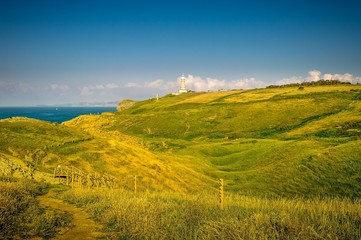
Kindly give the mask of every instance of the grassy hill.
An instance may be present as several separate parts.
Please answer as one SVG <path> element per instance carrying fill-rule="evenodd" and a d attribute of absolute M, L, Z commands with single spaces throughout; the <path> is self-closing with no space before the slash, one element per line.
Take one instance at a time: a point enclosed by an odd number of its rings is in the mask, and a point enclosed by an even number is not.
<path fill-rule="evenodd" d="M 226 190 L 254 195 L 296 195 L 309 196 L 322 195 L 360 197 L 361 193 L 361 139 L 361 86 L 355 85 L 306 87 L 302 90 L 293 87 L 202 93 L 189 93 L 176 96 L 168 95 L 158 100 L 152 99 L 135 103 L 132 107 L 117 113 L 81 116 L 61 125 L 26 119 L 13 119 L 0 121 L 1 151 L 2 156 L 24 158 L 29 155 L 37 165 L 45 170 L 60 164 L 74 165 L 86 171 L 104 173 L 118 177 L 119 184 L 131 188 L 133 175 L 139 176 L 141 191 L 167 189 L 183 192 L 210 190 L 215 189 L 219 178 L 225 178 Z"/>
<path fill-rule="evenodd" d="M 79 129 L 37 120 L 24 118 L 13 118 L 0 121 L 0 150 L 1 170 L 5 175 L 10 173 L 11 169 L 18 168 L 26 169 L 30 166 L 37 168 L 35 175 L 41 178 L 47 177 L 39 173 L 44 172 L 50 174 L 58 165 L 75 167 L 87 173 L 93 173 L 110 175 L 117 178 L 117 183 L 126 188 L 133 188 L 133 182 L 134 176 L 138 176 L 138 190 L 170 190 L 182 192 L 193 190 L 205 185 L 208 180 L 188 166 L 186 162 L 178 163 L 175 158 L 171 163 L 167 158 L 162 158 L 143 148 L 139 140 L 116 132 L 102 133 L 101 127 L 88 132 Z M 92 116 L 86 116 L 90 118 L 81 125 L 85 127 L 87 121 L 93 121 Z M 190 179 L 196 183 L 196 187 L 187 183 Z M 183 174 L 188 175 L 189 179 L 183 179 Z M 12 166 L 5 166 L 10 162 Z"/>
<path fill-rule="evenodd" d="M 164 137 L 174 139 L 184 139 L 188 140 L 202 137 L 218 139 L 225 138 L 231 139 L 240 138 L 280 138 L 281 134 L 300 128 L 328 117 L 343 117 L 342 122 L 335 122 L 327 121 L 326 124 L 333 124 L 327 129 L 336 128 L 341 128 L 338 134 L 349 136 L 354 133 L 348 129 L 358 129 L 359 120 L 357 114 L 360 107 L 360 92 L 356 90 L 352 91 L 356 86 L 325 86 L 307 88 L 301 91 L 296 88 L 270 89 L 265 89 L 246 91 L 220 92 L 210 93 L 193 93 L 177 96 L 169 95 L 157 101 L 153 99 L 139 103 L 130 109 L 119 113 L 113 128 L 134 135 L 145 137 Z M 302 131 L 298 134 L 291 132 L 292 135 L 321 134 L 321 130 L 325 130 L 325 127 L 320 126 L 314 131 Z M 360 132 L 354 132 L 357 136 Z"/>

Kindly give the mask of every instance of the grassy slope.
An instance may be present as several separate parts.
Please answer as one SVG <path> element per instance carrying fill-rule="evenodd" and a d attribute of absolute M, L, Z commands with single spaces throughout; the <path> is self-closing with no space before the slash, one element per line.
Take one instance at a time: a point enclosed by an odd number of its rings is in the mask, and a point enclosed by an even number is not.
<path fill-rule="evenodd" d="M 347 88 L 343 86 L 337 87 L 331 86 L 327 87 L 314 87 L 314 89 L 295 92 L 295 89 L 265 89 L 249 91 L 237 91 L 225 93 L 196 93 L 178 96 L 170 96 L 163 98 L 158 102 L 151 100 L 142 102 L 130 109 L 119 114 L 114 128 L 132 134 L 151 137 L 165 137 L 173 139 L 192 139 L 201 137 L 214 138 L 239 138 L 243 137 L 252 138 L 278 137 L 280 133 L 295 129 L 327 116 L 331 116 L 349 110 L 354 115 L 354 108 L 359 108 L 359 103 L 355 99 L 359 93 L 350 91 L 351 87 Z M 209 97 L 209 102 L 203 101 Z M 325 92 L 324 88 L 330 90 Z"/>
<path fill-rule="evenodd" d="M 133 188 L 134 175 L 138 175 L 138 187 L 140 191 L 148 189 L 164 189 L 185 192 L 206 185 L 207 179 L 192 169 L 185 163 L 180 164 L 175 161 L 170 162 L 168 158 L 161 158 L 144 148 L 138 140 L 116 132 L 108 132 L 104 135 L 100 130 L 102 122 L 96 120 L 97 116 L 84 116 L 85 120 L 79 123 L 84 129 L 89 121 L 93 129 L 87 129 L 88 132 L 65 126 L 27 118 L 13 118 L 0 121 L 0 151 L 1 169 L 6 175 L 4 164 L 11 162 L 21 167 L 25 169 L 29 163 L 41 171 L 51 173 L 53 168 L 59 165 L 66 166 L 74 166 L 88 173 L 97 173 L 111 175 L 117 178 L 120 185 L 126 188 Z M 188 184 L 189 179 L 195 179 L 196 186 Z M 191 178 L 183 179 L 184 174 Z M 73 122 L 79 120 L 74 118 Z"/>
<path fill-rule="evenodd" d="M 319 87 L 308 87 L 301 91 L 296 88 L 264 89 L 255 90 L 208 93 L 194 93 L 177 96 L 167 96 L 157 101 L 153 99 L 137 103 L 134 107 L 108 117 L 112 121 L 102 129 L 114 130 L 145 139 L 145 144 L 159 155 L 172 159 L 176 157 L 188 162 L 191 161 L 199 172 L 215 180 L 221 177 L 225 178 L 228 189 L 255 194 L 259 193 L 291 195 L 295 194 L 308 195 L 337 195 L 360 196 L 361 188 L 361 180 L 358 174 L 361 169 L 360 155 L 361 117 L 360 86 L 323 86 Z"/>
<path fill-rule="evenodd" d="M 266 89 L 208 93 L 193 93 L 166 97 L 139 102 L 131 108 L 115 114 L 106 114 L 94 116 L 81 116 L 60 126 L 38 121 L 27 120 L 20 123 L 14 120 L 0 121 L 1 146 L 0 150 L 3 154 L 23 156 L 35 153 L 38 148 L 38 158 L 43 160 L 44 166 L 49 168 L 55 166 L 60 162 L 75 165 L 89 172 L 96 171 L 110 174 L 117 177 L 122 185 L 132 187 L 132 175 L 138 175 L 141 189 L 170 189 L 179 191 L 209 189 L 216 188 L 218 178 L 225 178 L 226 190 L 239 191 L 251 194 L 315 195 L 322 194 L 350 196 L 359 197 L 361 192 L 361 180 L 360 143 L 361 119 L 360 86 L 324 86 L 322 87 L 307 87 L 302 91 L 295 88 Z"/>

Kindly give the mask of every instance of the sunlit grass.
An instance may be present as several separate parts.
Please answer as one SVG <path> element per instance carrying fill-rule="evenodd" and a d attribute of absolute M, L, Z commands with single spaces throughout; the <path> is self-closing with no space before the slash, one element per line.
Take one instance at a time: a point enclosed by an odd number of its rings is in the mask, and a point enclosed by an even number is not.
<path fill-rule="evenodd" d="M 141 192 L 136 194 L 123 190 L 73 190 L 65 193 L 62 197 L 72 203 L 87 209 L 95 219 L 105 225 L 104 230 L 109 238 L 117 239 L 129 238 L 134 239 L 269 239 L 359 239 L 361 235 L 361 204 L 359 200 L 352 201 L 348 199 L 336 198 L 295 199 L 283 198 L 251 197 L 226 193 L 225 198 L 225 205 L 224 210 L 219 209 L 216 191 L 189 195 L 180 195 L 176 193 L 156 192 Z"/>
<path fill-rule="evenodd" d="M 175 96 L 170 95 L 160 98 L 137 102 L 134 106 L 119 113 L 81 116 L 61 125 L 40 121 L 25 119 L 0 120 L 0 150 L 3 158 L 23 160 L 23 168 L 30 162 L 37 170 L 51 172 L 53 168 L 59 166 L 73 166 L 87 173 L 107 174 L 117 178 L 118 185 L 131 190 L 134 176 L 138 176 L 139 186 L 145 190 L 168 190 L 188 192 L 214 186 L 219 178 L 224 178 L 230 191 L 252 194 L 270 194 L 287 196 L 298 195 L 318 195 L 359 197 L 361 192 L 357 173 L 360 169 L 360 140 L 361 122 L 359 98 L 361 85 L 340 86 L 305 87 L 301 92 L 297 87 L 230 91 L 226 92 L 192 93 Z"/>
<path fill-rule="evenodd" d="M 0 159 L 5 169 L 1 174 L 12 174 L 12 170 L 33 168 L 37 171 L 50 172 L 59 165 L 76 167 L 87 173 L 105 174 L 115 177 L 121 189 L 113 190 L 99 189 L 83 190 L 75 189 L 63 194 L 64 199 L 88 210 L 98 222 L 103 223 L 109 239 L 360 239 L 360 201 L 361 143 L 360 86 L 344 86 L 306 87 L 302 91 L 297 88 L 278 88 L 206 93 L 192 93 L 137 102 L 134 106 L 119 113 L 81 116 L 61 125 L 41 121 L 19 118 L 0 121 Z M 61 212 L 46 211 L 38 206 L 34 198 L 38 193 L 38 185 L 19 182 L 0 183 L 0 222 L 3 236 L 11 235 L 19 239 L 39 236 L 45 238 L 54 237 L 56 226 L 65 226 L 70 217 Z M 220 177 L 225 181 L 225 207 L 223 211 L 219 210 L 216 188 Z M 137 194 L 133 193 L 135 175 L 137 179 Z"/>
<path fill-rule="evenodd" d="M 19 180 L 10 178 L 11 182 L 4 182 L 0 181 L 0 239 L 28 239 L 38 237 L 46 239 L 53 238 L 56 234 L 59 227 L 70 227 L 72 218 L 70 214 L 61 211 L 48 209 L 46 210 L 39 205 L 35 198 L 37 195 L 44 194 L 44 186 L 27 180 Z"/>

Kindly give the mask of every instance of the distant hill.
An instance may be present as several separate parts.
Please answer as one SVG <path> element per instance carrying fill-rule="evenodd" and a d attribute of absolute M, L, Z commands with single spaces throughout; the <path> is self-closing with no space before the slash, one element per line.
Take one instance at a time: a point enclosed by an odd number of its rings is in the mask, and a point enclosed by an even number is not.
<path fill-rule="evenodd" d="M 133 105 L 137 102 L 136 101 L 128 99 L 124 100 L 123 100 L 118 104 L 117 108 L 117 112 L 118 110 L 119 112 L 129 108 L 133 106 L 135 106 Z"/>
<path fill-rule="evenodd" d="M 4 120 L 0 122 L 0 139 L 13 139 L 10 141 L 2 140 L 0 151 L 3 155 L 16 156 L 22 158 L 38 149 L 44 152 L 41 157 L 44 169 L 49 169 L 59 163 L 75 165 L 84 170 L 110 174 L 118 178 L 120 184 L 131 186 L 132 176 L 138 175 L 143 189 L 167 189 L 184 192 L 216 188 L 218 178 L 225 178 L 226 190 L 255 195 L 300 195 L 305 196 L 324 195 L 360 197 L 361 193 L 361 139 L 361 85 L 333 85 L 331 86 L 306 86 L 301 90 L 297 87 L 290 87 L 203 93 L 190 93 L 178 95 L 168 95 L 157 100 L 153 99 L 137 102 L 120 112 L 78 117 L 61 125 L 54 125 L 38 121 L 24 119 L 20 121 Z"/>

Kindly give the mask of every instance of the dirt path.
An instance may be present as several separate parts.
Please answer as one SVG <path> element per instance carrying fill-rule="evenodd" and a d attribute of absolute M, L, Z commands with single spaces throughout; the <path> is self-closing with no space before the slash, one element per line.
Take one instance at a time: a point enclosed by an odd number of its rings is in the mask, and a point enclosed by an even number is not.
<path fill-rule="evenodd" d="M 52 208 L 57 209 L 71 213 L 73 216 L 73 223 L 74 227 L 66 231 L 62 232 L 62 234 L 55 237 L 54 239 L 58 240 L 65 239 L 70 239 L 74 240 L 78 239 L 85 240 L 91 239 L 95 239 L 102 234 L 98 230 L 102 227 L 97 224 L 92 220 L 88 214 L 80 209 L 66 203 L 60 200 L 53 197 L 55 193 L 53 191 L 49 191 L 46 195 L 40 196 L 37 199 L 41 205 L 47 208 Z"/>

